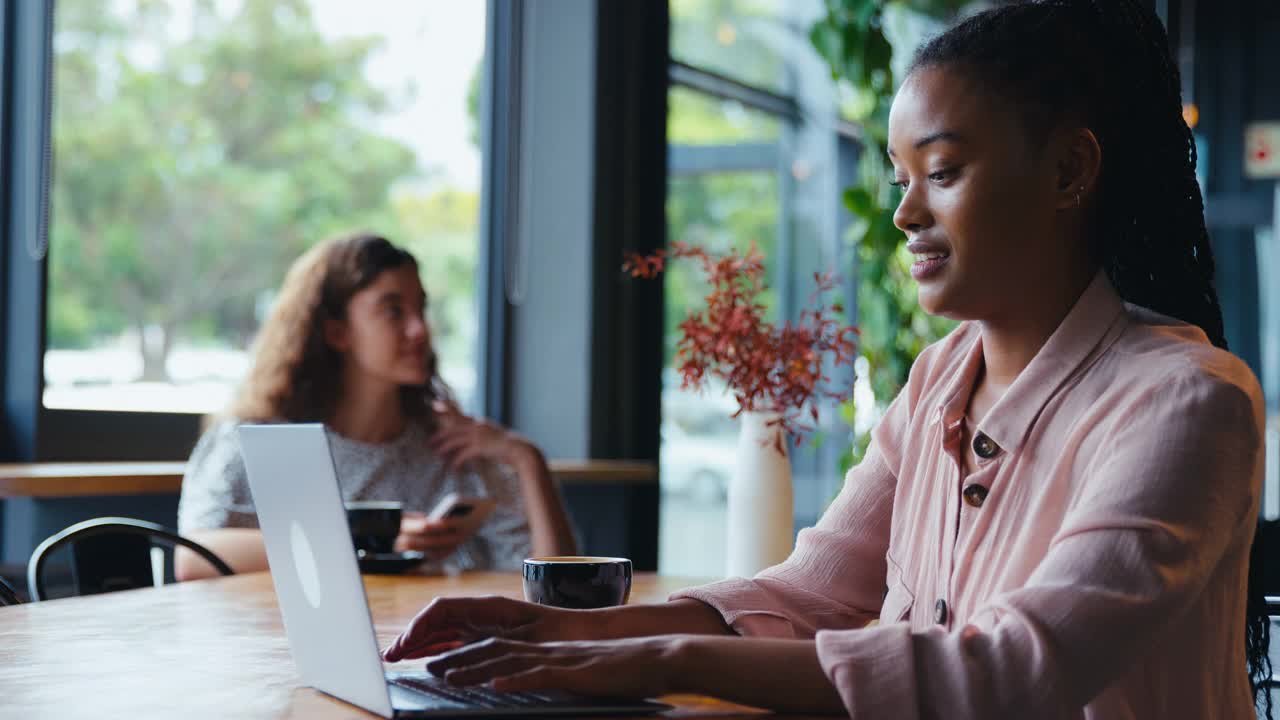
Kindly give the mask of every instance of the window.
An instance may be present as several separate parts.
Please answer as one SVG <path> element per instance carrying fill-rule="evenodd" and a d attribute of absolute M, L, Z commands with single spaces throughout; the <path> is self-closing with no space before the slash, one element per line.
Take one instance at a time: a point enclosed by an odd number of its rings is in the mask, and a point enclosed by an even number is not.
<path fill-rule="evenodd" d="M 765 299 L 773 320 L 795 319 L 811 294 L 813 271 L 835 269 L 846 281 L 843 304 L 854 307 L 852 254 L 841 241 L 847 221 L 840 201 L 842 187 L 850 182 L 856 150 L 851 131 L 838 121 L 838 94 L 827 67 L 808 44 L 808 29 L 823 9 L 818 1 L 676 0 L 671 1 L 671 79 L 668 122 L 669 168 L 667 207 L 668 236 L 719 252 L 755 242 L 766 256 L 770 289 Z M 737 436 L 734 402 L 719 387 L 700 394 L 681 389 L 678 374 L 666 369 L 662 390 L 660 570 L 672 574 L 712 576 L 725 572 L 726 488 L 734 470 Z M 797 528 L 814 523 L 840 486 L 839 464 L 851 436 L 836 407 L 826 406 L 816 441 L 791 451 Z M 664 335 L 668 368 L 678 334 L 677 326 L 691 306 L 700 304 L 705 290 L 692 266 L 677 264 L 665 275 L 666 311 Z"/>
<path fill-rule="evenodd" d="M 788 77 L 797 51 L 796 42 L 807 42 L 807 28 L 802 28 L 790 21 L 802 19 L 806 13 L 789 9 L 786 0 L 677 0 L 671 3 L 671 54 L 675 59 L 758 88 L 786 94 L 795 88 Z"/>
<path fill-rule="evenodd" d="M 52 170 L 44 404 L 46 408 L 204 413 L 224 409 L 250 361 L 249 348 L 289 264 L 311 244 L 337 233 L 366 228 L 385 235 L 416 254 L 431 301 L 433 330 L 443 375 L 467 407 L 475 409 L 478 326 L 476 287 L 481 161 L 476 107 L 485 43 L 485 3 L 352 3 L 345 0 L 137 0 L 133 1 L 59 0 L 53 35 Z"/>

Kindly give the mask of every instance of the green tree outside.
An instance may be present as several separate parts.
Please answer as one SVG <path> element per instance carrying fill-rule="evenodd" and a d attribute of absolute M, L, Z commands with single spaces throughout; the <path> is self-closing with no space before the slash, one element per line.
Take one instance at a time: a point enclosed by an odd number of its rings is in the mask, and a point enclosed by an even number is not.
<path fill-rule="evenodd" d="M 246 0 L 228 16 L 211 0 L 139 0 L 132 5 L 84 0 L 62 0 L 57 7 L 53 136 L 55 160 L 51 200 L 49 348 L 84 348 L 127 331 L 137 338 L 144 380 L 165 381 L 165 362 L 176 340 L 245 347 L 259 323 L 254 310 L 262 292 L 278 286 L 288 265 L 311 244 L 337 233 L 366 227 L 409 245 L 418 254 L 433 302 L 436 331 L 465 328 L 467 307 L 474 308 L 477 193 L 447 189 L 423 196 L 424 174 L 411 147 L 369 129 L 369 119 L 396 110 L 395 97 L 366 78 L 366 63 L 382 41 L 379 37 L 334 38 L 321 35 L 305 0 Z M 451 355 L 470 351 L 446 339 Z"/>

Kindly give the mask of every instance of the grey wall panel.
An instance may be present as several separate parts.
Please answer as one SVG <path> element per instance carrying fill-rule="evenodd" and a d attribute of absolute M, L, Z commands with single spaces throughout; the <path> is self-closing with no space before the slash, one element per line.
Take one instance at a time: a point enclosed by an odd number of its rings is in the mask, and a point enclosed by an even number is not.
<path fill-rule="evenodd" d="M 591 292 L 595 54 L 595 3 L 590 0 L 541 0 L 525 5 L 519 211 L 508 273 L 508 296 L 513 304 L 512 353 L 512 425 L 538 443 L 550 457 L 588 458 L 590 449 Z"/>

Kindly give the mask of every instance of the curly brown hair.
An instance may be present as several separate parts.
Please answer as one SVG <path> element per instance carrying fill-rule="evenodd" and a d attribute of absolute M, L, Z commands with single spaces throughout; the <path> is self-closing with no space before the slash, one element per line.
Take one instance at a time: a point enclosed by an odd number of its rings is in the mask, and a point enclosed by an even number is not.
<path fill-rule="evenodd" d="M 289 269 L 277 299 L 254 344 L 252 369 L 241 385 L 228 413 L 234 418 L 248 422 L 325 422 L 331 418 L 341 394 L 342 356 L 324 339 L 325 320 L 344 318 L 350 298 L 373 283 L 382 272 L 408 266 L 419 267 L 413 255 L 376 234 L 363 232 L 326 240 L 306 252 Z M 425 385 L 401 387 L 401 403 L 405 415 L 433 425 L 433 404 L 437 399 L 453 403 L 451 394 L 439 375 L 434 351 L 426 353 L 427 381 Z"/>

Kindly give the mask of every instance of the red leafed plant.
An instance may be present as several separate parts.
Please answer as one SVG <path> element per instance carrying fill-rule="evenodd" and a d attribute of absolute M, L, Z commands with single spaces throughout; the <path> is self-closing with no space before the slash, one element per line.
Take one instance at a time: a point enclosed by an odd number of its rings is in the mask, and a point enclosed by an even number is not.
<path fill-rule="evenodd" d="M 635 278 L 652 279 L 662 272 L 670 260 L 686 258 L 698 261 L 711 288 L 702 309 L 691 310 L 681 325 L 675 361 L 685 388 L 702 389 L 708 376 L 722 378 L 733 393 L 739 408 L 734 417 L 747 410 L 778 414 L 776 425 L 798 441 L 814 429 L 805 423 L 805 411 L 815 424 L 819 417 L 817 400 L 824 398 L 845 401 L 852 395 L 852 382 L 843 389 L 833 389 L 824 371 L 824 362 L 829 356 L 834 367 L 854 363 L 857 328 L 840 325 L 836 316 L 844 310 L 838 302 L 825 306 L 822 298 L 837 287 L 837 279 L 830 273 L 814 275 L 816 287 L 809 303 L 814 307 L 802 311 L 797 322 L 779 326 L 765 320 L 765 309 L 759 297 L 766 288 L 763 256 L 754 244 L 745 255 L 735 250 L 718 256 L 678 241 L 668 250 L 659 250 L 650 255 L 629 254 L 623 269 Z M 774 440 L 779 452 L 783 451 L 781 434 Z"/>

